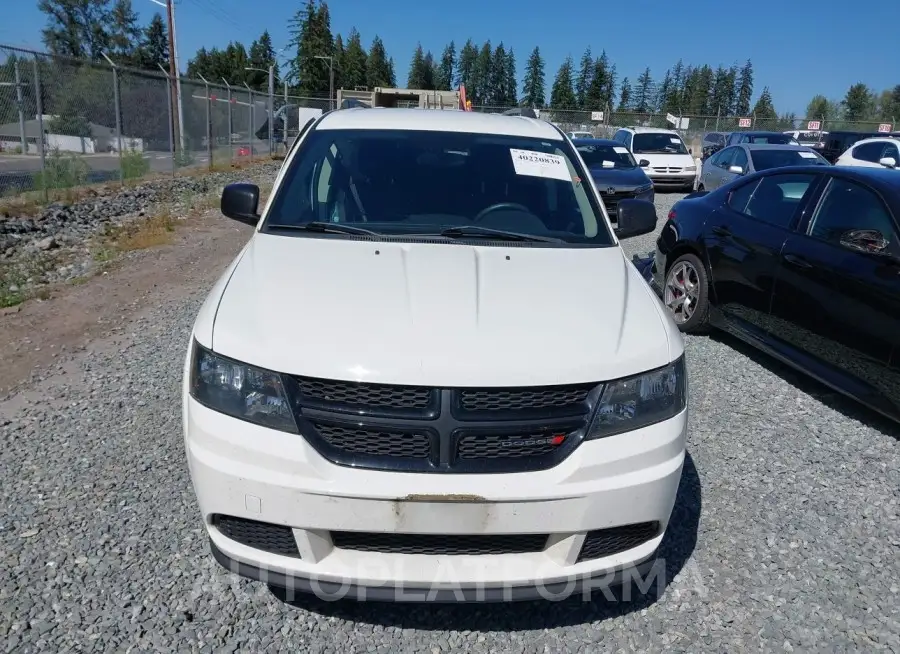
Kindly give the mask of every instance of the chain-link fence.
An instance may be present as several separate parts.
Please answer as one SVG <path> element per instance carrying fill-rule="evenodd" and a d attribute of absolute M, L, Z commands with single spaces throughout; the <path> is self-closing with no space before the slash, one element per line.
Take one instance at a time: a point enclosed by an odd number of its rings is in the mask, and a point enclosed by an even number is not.
<path fill-rule="evenodd" d="M 283 151 L 290 139 L 298 133 L 304 108 L 328 110 L 329 98 L 302 98 L 282 94 L 274 96 L 223 80 L 174 79 L 164 71 L 137 70 L 121 66 L 112 61 L 92 62 L 53 56 L 0 45 L 0 196 L 33 191 L 49 196 L 50 192 L 102 182 L 124 182 L 156 175 L 175 175 L 193 170 L 237 164 Z"/>

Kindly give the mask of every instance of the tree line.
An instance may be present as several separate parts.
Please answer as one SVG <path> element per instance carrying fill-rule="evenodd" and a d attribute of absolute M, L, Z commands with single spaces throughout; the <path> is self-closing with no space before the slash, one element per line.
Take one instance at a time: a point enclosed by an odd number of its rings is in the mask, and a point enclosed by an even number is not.
<path fill-rule="evenodd" d="M 516 105 L 563 110 L 606 111 L 735 117 L 753 116 L 761 120 L 779 119 L 786 123 L 796 119 L 793 113 L 778 113 L 768 86 L 756 96 L 752 61 L 730 65 L 690 64 L 680 60 L 659 76 L 647 68 L 636 77 L 621 76 L 604 49 L 596 57 L 589 47 L 577 62 L 570 56 L 562 63 L 548 86 L 545 61 L 537 45 L 525 61 L 521 87 L 518 78 L 515 53 L 502 42 L 475 44 L 470 38 L 460 48 L 451 40 L 437 57 L 420 43 L 411 57 L 405 83 L 409 88 L 452 89 L 463 83 L 473 104 L 502 107 Z M 397 85 L 394 60 L 377 34 L 366 48 L 356 27 L 344 35 L 332 33 L 328 4 L 323 0 L 308 0 L 291 18 L 290 52 L 283 75 L 269 33 L 265 32 L 248 47 L 236 41 L 223 48 L 202 48 L 188 61 L 186 74 L 234 84 L 246 83 L 256 90 L 267 90 L 268 73 L 246 69 L 274 67 L 277 87 L 286 81 L 292 94 L 326 97 L 330 90 L 330 74 L 333 70 L 335 88 L 368 88 Z M 104 51 L 117 62 L 157 71 L 159 65 L 168 66 L 168 37 L 162 17 L 157 12 L 146 27 L 140 26 L 130 0 L 39 0 L 39 7 L 49 18 L 41 36 L 50 53 L 97 60 Z M 805 117 L 849 121 L 895 121 L 900 119 L 900 84 L 880 93 L 859 82 L 851 86 L 843 98 L 831 99 L 819 94 L 810 100 Z"/>

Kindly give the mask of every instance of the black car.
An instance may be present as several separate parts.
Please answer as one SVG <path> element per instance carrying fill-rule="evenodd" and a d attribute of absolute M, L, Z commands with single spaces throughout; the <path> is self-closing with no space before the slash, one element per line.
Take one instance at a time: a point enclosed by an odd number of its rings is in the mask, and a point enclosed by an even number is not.
<path fill-rule="evenodd" d="M 655 196 L 653 183 L 643 170 L 650 162 L 643 159 L 639 165 L 627 148 L 617 141 L 602 139 L 585 139 L 573 139 L 573 144 L 579 152 L 590 173 L 608 211 L 611 220 L 616 221 L 618 203 L 624 199 L 638 199 L 654 202 Z"/>
<path fill-rule="evenodd" d="M 781 132 L 765 131 L 740 131 L 728 133 L 725 147 L 743 143 L 763 144 L 786 145 L 799 145 L 799 143 L 792 135 Z"/>
<path fill-rule="evenodd" d="M 882 133 L 872 132 L 846 131 L 835 131 L 826 133 L 824 141 L 824 147 L 815 149 L 830 162 L 834 163 L 843 153 L 857 142 L 864 139 L 888 136 L 890 136 Z"/>
<path fill-rule="evenodd" d="M 724 148 L 728 137 L 728 133 L 716 132 L 712 132 L 704 135 L 701 147 L 701 160 L 705 161 L 708 158 Z"/>
<path fill-rule="evenodd" d="M 856 167 L 807 166 L 766 170 L 738 179 L 710 193 L 696 193 L 675 203 L 658 239 L 654 259 L 644 273 L 665 302 L 682 332 L 696 333 L 715 327 L 729 332 L 895 420 L 900 421 L 900 189 L 896 170 Z"/>

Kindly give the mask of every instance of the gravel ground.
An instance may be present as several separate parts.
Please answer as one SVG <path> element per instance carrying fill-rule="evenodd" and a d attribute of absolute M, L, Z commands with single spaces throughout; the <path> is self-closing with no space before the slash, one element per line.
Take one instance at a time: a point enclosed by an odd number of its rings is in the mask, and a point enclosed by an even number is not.
<path fill-rule="evenodd" d="M 640 600 L 452 606 L 400 606 L 309 601 L 291 605 L 280 602 L 263 586 L 234 578 L 218 568 L 209 555 L 184 459 L 178 398 L 183 350 L 201 296 L 154 308 L 140 322 L 44 380 L 0 410 L 0 651 L 241 651 L 380 652 L 735 651 L 900 651 L 900 458 L 896 430 L 845 401 L 723 338 L 688 338 L 692 416 L 689 450 L 679 501 L 662 551 L 667 563 L 667 578 L 659 593 Z M 644 253 L 652 248 L 652 236 L 628 241 L 628 251 Z M 661 218 L 678 195 L 661 195 L 658 200 Z"/>

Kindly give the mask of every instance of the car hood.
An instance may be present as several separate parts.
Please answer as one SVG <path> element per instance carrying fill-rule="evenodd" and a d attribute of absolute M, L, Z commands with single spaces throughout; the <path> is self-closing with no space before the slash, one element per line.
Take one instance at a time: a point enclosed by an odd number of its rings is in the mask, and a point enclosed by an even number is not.
<path fill-rule="evenodd" d="M 632 188 L 650 183 L 650 179 L 646 175 L 643 170 L 639 168 L 629 169 L 613 169 L 598 167 L 591 167 L 590 173 L 595 183 L 601 191 L 607 186 Z"/>
<path fill-rule="evenodd" d="M 213 327 L 212 348 L 225 356 L 279 372 L 334 379 L 434 386 L 492 386 L 545 385 L 614 379 L 662 366 L 681 354 L 682 345 L 674 325 L 620 248 L 489 247 L 439 243 L 397 243 L 256 234 L 248 245 L 221 296 Z"/>

